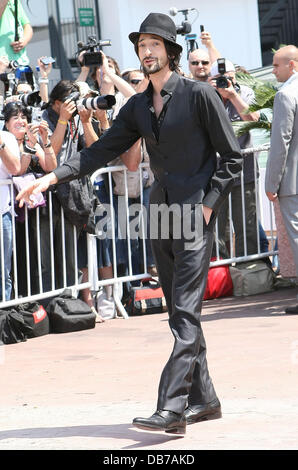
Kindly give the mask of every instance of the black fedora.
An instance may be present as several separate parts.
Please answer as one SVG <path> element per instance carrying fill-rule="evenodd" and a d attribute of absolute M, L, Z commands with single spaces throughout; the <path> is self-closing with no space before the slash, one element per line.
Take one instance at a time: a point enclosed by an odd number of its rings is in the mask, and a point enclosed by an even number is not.
<path fill-rule="evenodd" d="M 150 13 L 145 19 L 142 23 L 138 32 L 133 32 L 129 34 L 129 40 L 135 44 L 141 34 L 153 34 L 161 37 L 166 40 L 170 43 L 176 46 L 180 53 L 184 49 L 178 44 L 176 42 L 176 28 L 175 24 L 171 18 L 167 15 L 159 13 Z"/>

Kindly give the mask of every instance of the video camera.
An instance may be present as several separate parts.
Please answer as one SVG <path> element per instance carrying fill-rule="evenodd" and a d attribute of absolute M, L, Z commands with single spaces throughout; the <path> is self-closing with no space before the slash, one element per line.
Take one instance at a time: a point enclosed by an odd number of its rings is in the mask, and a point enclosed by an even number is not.
<path fill-rule="evenodd" d="M 111 46 L 111 40 L 99 40 L 98 42 L 95 36 L 88 36 L 88 41 L 85 45 L 80 41 L 78 44 L 78 55 L 83 51 L 88 51 L 83 56 L 82 63 L 81 65 L 90 67 L 93 66 L 98 66 L 102 65 L 102 56 L 99 49 L 103 46 Z"/>
<path fill-rule="evenodd" d="M 80 98 L 80 92 L 76 91 L 65 97 L 64 101 L 71 99 L 71 101 L 75 102 L 78 111 L 83 109 L 94 110 L 100 109 L 105 110 L 111 109 L 115 105 L 116 101 L 114 95 L 107 95 L 99 96 L 92 98 Z"/>

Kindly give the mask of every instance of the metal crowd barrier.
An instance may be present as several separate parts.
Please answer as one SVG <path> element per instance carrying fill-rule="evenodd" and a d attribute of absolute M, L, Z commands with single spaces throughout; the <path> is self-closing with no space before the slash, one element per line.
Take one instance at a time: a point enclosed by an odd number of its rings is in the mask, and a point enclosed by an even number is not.
<path fill-rule="evenodd" d="M 79 277 L 78 261 L 77 230 L 73 225 L 73 250 L 75 262 L 74 285 L 67 285 L 66 267 L 66 245 L 69 249 L 69 242 L 65 238 L 65 221 L 64 212 L 61 207 L 61 232 L 63 285 L 56 287 L 55 259 L 55 247 L 53 231 L 53 218 L 52 195 L 50 191 L 47 202 L 49 215 L 51 274 L 51 291 L 43 291 L 43 285 L 41 259 L 40 212 L 41 208 L 31 209 L 25 208 L 24 233 L 24 251 L 17 251 L 17 224 L 21 224 L 13 210 L 12 223 L 12 253 L 11 274 L 13 286 L 11 298 L 5 300 L 4 245 L 2 214 L 0 218 L 0 245 L 2 298 L 0 298 L 0 309 L 5 308 L 23 303 L 41 300 L 61 294 L 65 288 L 70 288 L 75 296 L 81 290 L 87 288 L 94 292 L 98 291 L 102 286 L 113 285 L 113 296 L 118 312 L 125 318 L 129 318 L 121 301 L 123 283 L 142 280 L 150 277 L 147 271 L 146 237 L 141 235 L 146 233 L 147 222 L 143 202 L 143 179 L 142 170 L 149 165 L 142 163 L 138 169 L 140 189 L 138 223 L 143 256 L 142 264 L 145 268 L 142 272 L 137 274 L 133 273 L 129 204 L 127 180 L 127 168 L 123 165 L 106 167 L 95 172 L 91 177 L 92 183 L 98 175 L 105 175 L 108 183 L 108 194 L 111 207 L 114 207 L 113 178 L 112 174 L 116 171 L 123 171 L 125 178 L 125 191 L 122 201 L 126 204 L 122 216 L 126 218 L 126 232 L 125 237 L 127 245 L 127 273 L 121 276 L 118 274 L 116 228 L 115 212 L 111 210 L 110 222 L 111 226 L 111 233 L 113 278 L 107 279 L 99 279 L 98 275 L 97 252 L 98 237 L 103 234 L 87 234 L 88 274 L 88 282 L 81 283 Z M 217 223 L 215 231 L 215 243 L 216 257 L 209 265 L 214 266 L 230 264 L 246 261 L 261 259 L 265 257 L 277 255 L 278 251 L 274 250 L 275 234 L 273 206 L 266 198 L 262 181 L 255 169 L 256 205 L 256 229 L 258 242 L 257 253 L 247 254 L 247 241 L 244 235 L 244 256 L 236 257 L 234 249 L 234 230 L 232 222 L 231 196 L 229 197 L 230 239 L 230 258 L 221 259 L 217 237 Z M 32 292 L 32 274 L 30 267 L 32 254 L 30 250 L 30 230 L 28 213 L 32 210 L 36 211 L 36 266 L 38 278 L 38 292 Z M 272 248 L 266 252 L 261 252 L 259 238 L 259 221 L 264 225 L 264 214 L 267 218 L 266 232 L 271 233 L 268 237 Z M 18 266 L 25 265 L 26 269 L 25 279 L 27 284 L 26 292 L 19 293 Z M 253 150 L 256 161 L 258 152 L 268 150 L 269 146 L 263 146 L 243 151 L 244 157 Z M 14 201 L 14 190 L 12 180 L 1 180 L 0 187 L 7 184 L 10 188 L 11 200 Z M 241 174 L 241 188 L 243 215 L 245 212 L 243 174 Z M 243 217 L 243 230 L 245 235 L 245 217 Z"/>

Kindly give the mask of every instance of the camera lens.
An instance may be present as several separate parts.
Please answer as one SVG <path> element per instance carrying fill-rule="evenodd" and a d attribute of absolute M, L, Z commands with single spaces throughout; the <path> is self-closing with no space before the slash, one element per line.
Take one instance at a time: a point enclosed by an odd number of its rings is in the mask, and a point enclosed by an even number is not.
<path fill-rule="evenodd" d="M 38 92 L 34 92 L 26 94 L 27 93 L 22 94 L 19 96 L 19 100 L 26 106 L 38 106 L 41 102 L 41 97 L 39 96 L 39 92 L 37 91 Z"/>
<path fill-rule="evenodd" d="M 114 105 L 116 101 L 114 96 L 112 95 L 104 95 L 94 98 L 86 98 L 81 101 L 81 105 L 90 110 L 103 109 L 110 109 Z"/>
<path fill-rule="evenodd" d="M 219 88 L 228 88 L 229 86 L 229 81 L 225 76 L 221 76 L 216 79 L 216 87 Z"/>

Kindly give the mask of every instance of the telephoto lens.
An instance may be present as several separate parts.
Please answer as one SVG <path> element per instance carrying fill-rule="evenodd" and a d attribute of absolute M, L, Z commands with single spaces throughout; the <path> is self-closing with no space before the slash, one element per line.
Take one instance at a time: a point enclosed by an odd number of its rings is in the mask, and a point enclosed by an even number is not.
<path fill-rule="evenodd" d="M 30 93 L 24 93 L 19 95 L 18 99 L 26 106 L 30 106 L 35 107 L 33 106 L 38 106 L 41 102 L 42 101 L 38 91 Z"/>
<path fill-rule="evenodd" d="M 78 107 L 81 106 L 89 110 L 94 110 L 101 109 L 105 110 L 110 109 L 115 105 L 116 101 L 114 95 L 104 95 L 99 97 L 91 98 L 85 98 L 81 100 L 77 103 Z"/>

